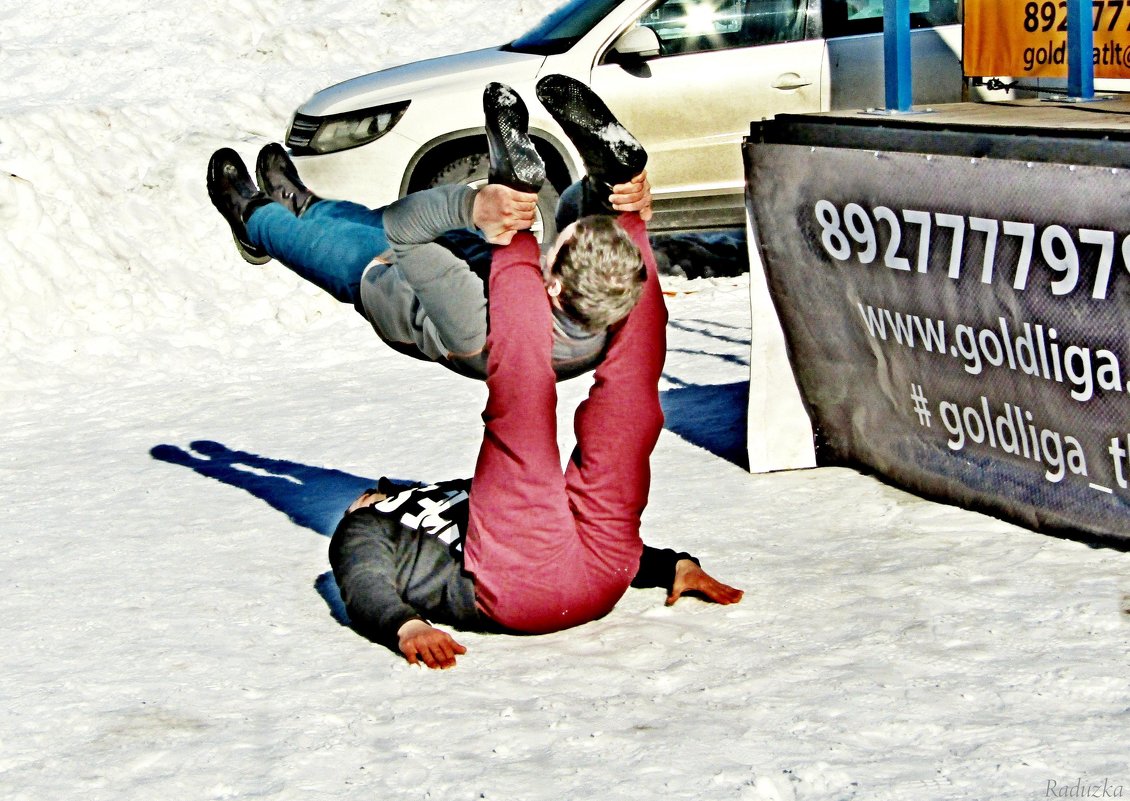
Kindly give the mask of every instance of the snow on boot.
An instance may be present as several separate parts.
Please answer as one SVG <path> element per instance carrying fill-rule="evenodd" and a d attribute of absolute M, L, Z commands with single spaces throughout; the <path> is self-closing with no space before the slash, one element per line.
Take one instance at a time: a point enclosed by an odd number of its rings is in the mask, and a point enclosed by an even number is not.
<path fill-rule="evenodd" d="M 544 162 L 528 136 L 528 111 L 520 96 L 510 87 L 500 83 L 491 82 L 485 89 L 483 95 L 483 104 L 489 151 L 489 182 L 508 186 L 519 191 L 537 193 L 545 181 L 546 175 Z"/>

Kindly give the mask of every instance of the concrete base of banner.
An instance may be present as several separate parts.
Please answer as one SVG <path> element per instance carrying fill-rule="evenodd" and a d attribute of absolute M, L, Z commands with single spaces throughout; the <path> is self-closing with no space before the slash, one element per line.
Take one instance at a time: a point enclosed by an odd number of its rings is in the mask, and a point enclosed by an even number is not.
<path fill-rule="evenodd" d="M 816 467 L 813 441 L 813 430 L 789 361 L 782 327 L 771 297 L 753 223 L 747 225 L 751 308 L 751 346 L 747 444 L 750 472 L 757 473 Z"/>

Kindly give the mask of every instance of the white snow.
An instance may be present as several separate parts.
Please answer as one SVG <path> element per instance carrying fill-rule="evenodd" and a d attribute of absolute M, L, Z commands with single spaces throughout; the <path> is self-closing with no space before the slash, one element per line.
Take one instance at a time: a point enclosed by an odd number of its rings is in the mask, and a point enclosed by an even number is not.
<path fill-rule="evenodd" d="M 613 147 L 622 150 L 628 149 L 635 150 L 639 145 L 638 140 L 622 125 L 618 123 L 610 123 L 598 132 L 598 137 Z"/>
<path fill-rule="evenodd" d="M 263 143 L 281 138 L 291 111 L 315 89 L 374 68 L 502 41 L 534 23 L 551 0 L 168 0 L 158 3 L 29 0 L 0 9 L 0 515 L 4 634 L 0 665 L 0 797 L 7 799 L 545 799 L 1033 799 L 1087 785 L 1130 786 L 1125 734 L 1130 721 L 1128 555 L 1040 535 L 993 519 L 919 499 L 845 468 L 752 476 L 718 455 L 740 446 L 749 325 L 746 281 L 697 281 L 668 299 L 672 317 L 665 395 L 669 421 L 655 454 L 652 499 L 644 524 L 649 543 L 692 550 L 715 575 L 748 590 L 742 604 L 724 609 L 689 598 L 665 609 L 660 591 L 632 591 L 606 619 L 545 637 L 459 635 L 470 651 L 451 672 L 418 670 L 336 622 L 326 597 L 326 534 L 347 502 L 378 475 L 435 480 L 469 474 L 478 444 L 483 386 L 389 352 L 358 316 L 273 264 L 257 269 L 241 261 L 203 189 L 207 155 L 228 144 L 250 159 Z M 563 385 L 562 440 L 568 442 L 570 409 L 587 388 L 581 379 Z"/>

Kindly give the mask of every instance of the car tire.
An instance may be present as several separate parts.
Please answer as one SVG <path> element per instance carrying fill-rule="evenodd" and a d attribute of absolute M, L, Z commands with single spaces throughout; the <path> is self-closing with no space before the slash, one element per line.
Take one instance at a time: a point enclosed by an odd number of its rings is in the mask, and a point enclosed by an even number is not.
<path fill-rule="evenodd" d="M 485 153 L 473 153 L 452 159 L 438 168 L 423 186 L 428 187 L 450 184 L 465 184 L 478 187 L 487 183 L 489 167 L 489 156 Z M 560 194 L 551 182 L 547 180 L 538 194 L 537 218 L 532 232 L 540 243 L 551 243 L 556 237 L 555 213 Z"/>

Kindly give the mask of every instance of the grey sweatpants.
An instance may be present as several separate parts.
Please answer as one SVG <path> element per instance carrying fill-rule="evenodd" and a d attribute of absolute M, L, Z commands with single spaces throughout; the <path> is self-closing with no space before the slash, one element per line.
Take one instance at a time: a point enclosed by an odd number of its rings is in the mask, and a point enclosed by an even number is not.
<path fill-rule="evenodd" d="M 472 228 L 475 191 L 465 186 L 448 185 L 410 194 L 385 208 L 383 216 L 386 237 L 392 249 L 392 258 L 377 259 L 363 274 L 360 289 L 361 310 L 381 338 L 398 350 L 427 360 L 438 361 L 464 374 L 485 376 L 484 350 L 487 332 L 487 299 L 483 281 L 462 258 L 435 241 L 447 231 Z"/>
<path fill-rule="evenodd" d="M 392 251 L 374 260 L 361 277 L 359 309 L 377 333 L 391 347 L 412 357 L 440 363 L 460 374 L 483 380 L 486 376 L 486 341 L 488 330 L 488 308 L 485 281 L 464 260 L 436 240 L 449 231 L 472 228 L 473 190 L 465 186 L 447 185 L 410 194 L 384 209 L 383 222 Z M 560 313 L 555 313 L 553 364 L 558 381 L 592 370 L 602 356 L 607 335 L 585 331 Z M 558 209 L 557 222 L 564 225 L 575 220 L 582 204 L 581 182 L 567 190 Z"/>
<path fill-rule="evenodd" d="M 485 311 L 478 317 L 481 321 L 481 342 L 468 353 L 457 354 L 447 349 L 434 319 L 424 307 L 399 265 L 374 261 L 366 270 L 361 279 L 361 312 L 381 339 L 396 350 L 419 359 L 438 362 L 459 373 L 477 378 L 485 377 L 486 359 L 484 352 L 487 330 L 487 317 Z M 483 302 L 481 284 L 476 298 L 473 284 L 452 285 L 446 305 L 463 308 L 481 306 Z M 412 256 L 427 258 L 426 253 Z M 447 310 L 432 308 L 433 313 Z"/>

